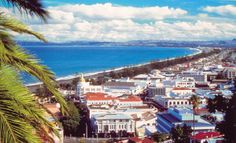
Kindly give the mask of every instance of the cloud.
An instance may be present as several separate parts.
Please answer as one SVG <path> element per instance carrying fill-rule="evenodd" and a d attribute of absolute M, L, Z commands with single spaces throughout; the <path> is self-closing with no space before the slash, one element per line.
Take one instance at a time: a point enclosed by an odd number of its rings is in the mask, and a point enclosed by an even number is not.
<path fill-rule="evenodd" d="M 104 4 L 95 4 L 91 5 L 79 4 L 72 5 L 70 4 L 62 6 L 54 7 L 49 7 L 49 9 L 54 10 L 58 10 L 66 12 L 73 12 L 74 15 L 78 17 L 82 17 L 86 19 L 149 19 L 147 20 L 157 19 L 172 18 L 180 16 L 187 14 L 187 11 L 183 10 L 184 9 L 177 8 L 163 7 L 156 6 L 152 7 L 140 7 L 124 6 L 114 5 L 110 3 L 106 3 Z"/>
<path fill-rule="evenodd" d="M 194 15 L 189 15 L 187 11 L 178 8 L 164 7 L 141 7 L 119 6 L 107 3 L 105 4 L 83 5 L 85 4 L 77 5 L 69 5 L 48 7 L 51 17 L 48 21 L 48 23 L 42 23 L 40 20 L 36 19 L 27 20 L 26 22 L 32 29 L 41 33 L 51 42 L 62 42 L 86 40 L 93 41 L 119 41 L 142 40 L 214 40 L 231 39 L 236 37 L 236 22 L 230 18 L 212 17 L 205 13 L 201 13 Z M 23 35 L 15 35 L 16 38 L 20 40 L 36 40 L 29 36 Z M 17 13 L 15 13 L 16 17 Z"/>
<path fill-rule="evenodd" d="M 225 16 L 229 15 L 230 16 L 236 16 L 236 6 L 230 5 L 224 5 L 222 6 L 208 6 L 203 8 L 203 11 L 210 12 L 210 13 L 214 13 Z"/>

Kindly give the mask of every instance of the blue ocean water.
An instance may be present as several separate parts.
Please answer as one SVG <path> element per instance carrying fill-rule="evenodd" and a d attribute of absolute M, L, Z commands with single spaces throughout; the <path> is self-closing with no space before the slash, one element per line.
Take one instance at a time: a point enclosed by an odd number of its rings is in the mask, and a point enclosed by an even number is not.
<path fill-rule="evenodd" d="M 197 50 L 186 48 L 181 48 L 161 47 L 157 47 L 125 46 L 112 46 L 107 47 L 95 46 L 91 47 L 75 46 L 49 46 L 35 45 L 33 46 L 23 46 L 27 51 L 35 56 L 40 59 L 42 64 L 46 65 L 55 73 L 56 77 L 61 77 L 71 75 L 77 73 L 81 73 L 92 72 L 110 69 L 125 66 L 138 64 L 145 63 L 151 61 L 183 56 L 193 54 Z M 31 78 L 27 78 L 27 76 L 22 77 L 26 83 L 30 83 L 35 82 Z"/>

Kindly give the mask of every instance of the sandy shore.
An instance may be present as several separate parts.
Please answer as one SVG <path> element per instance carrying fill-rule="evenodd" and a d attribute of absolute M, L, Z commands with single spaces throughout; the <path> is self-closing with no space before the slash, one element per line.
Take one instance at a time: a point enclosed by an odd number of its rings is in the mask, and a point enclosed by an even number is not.
<path fill-rule="evenodd" d="M 82 73 L 85 78 L 94 78 L 100 75 L 101 74 L 108 73 L 112 71 L 118 71 L 122 70 L 126 68 L 138 67 L 150 64 L 154 61 L 140 64 L 125 66 L 111 69 L 105 70 L 94 72 Z M 78 74 L 73 74 L 75 75 L 70 75 L 63 77 L 58 78 L 55 80 L 59 83 L 70 83 L 73 79 L 78 78 L 82 75 Z M 194 50 L 195 50 L 197 51 L 192 54 L 180 57 L 177 57 L 166 59 L 155 61 L 157 62 L 161 62 L 169 60 L 174 60 L 178 58 L 189 57 L 202 53 L 202 50 L 198 48 L 188 48 Z M 26 86 L 30 88 L 37 87 L 43 83 L 41 82 L 36 82 L 38 83 L 26 84 Z"/>

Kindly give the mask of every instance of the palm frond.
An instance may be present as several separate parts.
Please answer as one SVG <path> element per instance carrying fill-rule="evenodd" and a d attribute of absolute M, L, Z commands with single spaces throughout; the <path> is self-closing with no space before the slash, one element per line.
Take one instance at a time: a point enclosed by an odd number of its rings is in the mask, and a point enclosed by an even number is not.
<path fill-rule="evenodd" d="M 37 143 L 42 142 L 36 133 L 36 128 L 32 125 L 32 121 L 37 122 L 38 126 L 45 126 L 53 128 L 47 120 L 43 118 L 43 110 L 38 108 L 37 104 L 33 97 L 17 78 L 17 74 L 12 69 L 2 65 L 0 71 L 0 139 L 2 143 L 15 142 Z"/>
<path fill-rule="evenodd" d="M 51 71 L 49 71 L 47 67 L 40 64 L 38 60 L 33 56 L 29 54 L 17 45 L 9 34 L 3 31 L 0 31 L 0 40 L 1 38 L 0 45 L 0 62 L 6 64 L 6 65 L 10 65 L 18 70 L 26 72 L 34 76 L 44 83 L 47 89 L 54 95 L 57 100 L 61 105 L 63 114 L 67 108 L 65 100 L 63 98 L 59 92 L 56 88 L 56 84 L 55 80 L 54 75 Z"/>
<path fill-rule="evenodd" d="M 45 42 L 46 42 L 46 40 L 43 36 L 43 35 L 40 34 L 29 29 L 30 28 L 21 22 L 12 17 L 8 16 L 7 17 L 4 13 L 0 13 L 0 28 L 3 29 L 3 27 L 5 31 L 8 30 L 9 30 L 22 34 L 22 33 L 27 34 L 28 34 L 32 35 L 41 40 Z"/>
<path fill-rule="evenodd" d="M 48 13 L 45 9 L 41 2 L 41 0 L 2 0 L 2 3 L 6 4 L 9 7 L 17 8 L 20 12 L 26 12 L 24 13 L 28 14 L 32 16 L 35 15 L 41 18 L 45 21 L 49 14 Z"/>

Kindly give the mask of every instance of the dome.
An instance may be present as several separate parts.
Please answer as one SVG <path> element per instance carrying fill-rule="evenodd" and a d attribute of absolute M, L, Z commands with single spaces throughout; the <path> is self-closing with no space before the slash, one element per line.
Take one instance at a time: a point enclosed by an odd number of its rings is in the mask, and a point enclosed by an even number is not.
<path fill-rule="evenodd" d="M 83 74 L 81 74 L 80 81 L 78 82 L 86 82 L 83 76 Z"/>

